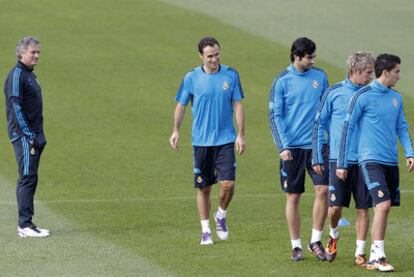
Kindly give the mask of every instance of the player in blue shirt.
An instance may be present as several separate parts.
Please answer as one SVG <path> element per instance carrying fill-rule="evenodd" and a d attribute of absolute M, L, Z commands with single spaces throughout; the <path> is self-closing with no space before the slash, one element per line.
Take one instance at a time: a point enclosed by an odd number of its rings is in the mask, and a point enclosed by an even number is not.
<path fill-rule="evenodd" d="M 322 171 L 324 162 L 322 152 L 323 144 L 325 139 L 326 133 L 329 133 L 329 144 L 330 148 L 329 167 L 329 203 L 328 216 L 330 223 L 330 233 L 326 250 L 326 260 L 331 261 L 335 260 L 337 249 L 337 243 L 339 236 L 338 224 L 341 217 L 343 206 L 349 207 L 352 192 L 357 210 L 356 225 L 356 248 L 354 264 L 365 267 L 367 263 L 364 252 L 364 248 L 369 226 L 369 215 L 368 208 L 372 207 L 372 202 L 368 190 L 363 181 L 359 169 L 357 159 L 358 133 L 355 133 L 352 140 L 348 163 L 350 164 L 349 171 L 349 178 L 344 182 L 336 177 L 336 166 L 343 123 L 348 110 L 348 104 L 355 92 L 372 80 L 375 60 L 371 53 L 363 52 L 356 52 L 349 57 L 346 64 L 348 73 L 348 78 L 328 88 L 323 97 L 317 114 L 315 118 L 313 142 L 313 168 L 318 174 L 322 174 Z"/>
<path fill-rule="evenodd" d="M 326 165 L 324 172 L 321 176 L 317 175 L 312 168 L 312 131 L 313 121 L 321 98 L 328 85 L 328 80 L 324 71 L 314 67 L 316 46 L 313 41 L 302 36 L 294 41 L 291 48 L 291 65 L 274 80 L 270 93 L 269 102 L 269 120 L 273 138 L 279 152 L 281 185 L 286 194 L 286 215 L 292 246 L 292 261 L 299 261 L 303 259 L 302 246 L 300 236 L 300 213 L 299 204 L 301 195 L 304 191 L 305 171 L 310 174 L 314 184 L 315 194 L 315 200 L 313 208 L 313 221 L 312 236 L 308 247 L 316 256 L 320 260 L 325 260 L 324 248 L 321 242 L 321 238 L 328 207 L 328 162 L 325 158 Z"/>
<path fill-rule="evenodd" d="M 400 198 L 397 137 L 398 137 L 404 149 L 409 172 L 414 169 L 414 151 L 403 109 L 403 103 L 401 95 L 393 89 L 399 79 L 401 61 L 399 57 L 389 54 L 382 54 L 377 57 L 375 65 L 375 72 L 377 79 L 355 93 L 351 100 L 344 124 L 339 151 L 336 174 L 340 179 L 345 180 L 347 176 L 348 161 L 350 156 L 351 139 L 356 129 L 359 131 L 358 160 L 363 177 L 375 206 L 371 232 L 372 240 L 371 251 L 367 269 L 376 269 L 383 272 L 394 271 L 393 266 L 388 263 L 384 249 L 384 241 L 388 216 L 391 206 L 400 206 Z"/>
<path fill-rule="evenodd" d="M 40 43 L 35 37 L 25 37 L 16 45 L 16 53 L 18 60 L 17 65 L 11 70 L 6 79 L 4 86 L 4 90 L 6 103 L 7 123 L 9 137 L 12 142 L 18 166 L 19 177 L 17 183 L 16 193 L 17 199 L 19 220 L 17 230 L 18 237 L 46 237 L 50 235 L 49 230 L 36 227 L 32 220 L 34 213 L 34 196 L 38 181 L 38 169 L 41 155 L 46 144 L 46 141 L 43 128 L 42 99 L 41 88 L 36 76 L 33 71 L 39 60 L 40 52 Z"/>
<path fill-rule="evenodd" d="M 227 210 L 234 193 L 236 171 L 235 148 L 240 155 L 245 151 L 244 114 L 241 102 L 244 96 L 237 70 L 220 63 L 220 46 L 218 41 L 210 36 L 200 39 L 198 50 L 203 64 L 187 73 L 184 78 L 176 96 L 177 105 L 174 114 L 174 124 L 170 142 L 172 148 L 178 150 L 179 130 L 184 117 L 186 105 L 191 101 L 193 122 L 192 127 L 192 141 L 194 157 L 194 185 L 197 189 L 197 204 L 202 228 L 200 245 L 207 245 L 213 244 L 211 232 L 209 225 L 210 209 L 210 198 L 211 186 L 218 181 L 220 185 L 219 198 L 219 206 L 214 216 L 218 238 L 222 240 L 228 240 L 228 227 L 226 219 Z M 237 136 L 233 123 L 233 113 L 235 114 L 238 130 Z"/>

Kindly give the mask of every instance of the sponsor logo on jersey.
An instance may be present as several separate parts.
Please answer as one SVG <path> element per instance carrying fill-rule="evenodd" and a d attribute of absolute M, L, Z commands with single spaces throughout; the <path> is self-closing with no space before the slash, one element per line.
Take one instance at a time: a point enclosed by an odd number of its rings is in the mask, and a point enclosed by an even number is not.
<path fill-rule="evenodd" d="M 227 81 L 226 80 L 223 84 L 223 89 L 226 90 L 229 88 L 229 85 Z"/>
<path fill-rule="evenodd" d="M 203 181 L 202 177 L 200 176 L 198 176 L 197 181 L 197 183 L 201 184 Z"/>
<path fill-rule="evenodd" d="M 382 190 L 378 190 L 378 197 L 381 198 L 385 195 L 384 194 Z"/>
<path fill-rule="evenodd" d="M 398 106 L 398 102 L 394 97 L 393 99 L 393 105 L 396 109 Z"/>
<path fill-rule="evenodd" d="M 30 150 L 31 155 L 35 155 L 36 151 L 34 147 L 33 146 Z"/>
<path fill-rule="evenodd" d="M 313 80 L 312 86 L 316 89 L 319 87 L 318 81 L 317 80 Z"/>
<path fill-rule="evenodd" d="M 336 198 L 335 194 L 331 194 L 331 198 L 330 196 L 331 201 L 335 201 L 336 199 Z"/>

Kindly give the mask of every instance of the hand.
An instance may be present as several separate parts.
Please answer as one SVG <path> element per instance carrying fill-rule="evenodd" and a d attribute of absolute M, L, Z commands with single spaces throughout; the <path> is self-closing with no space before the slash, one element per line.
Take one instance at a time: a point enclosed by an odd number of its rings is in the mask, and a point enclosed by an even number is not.
<path fill-rule="evenodd" d="M 177 131 L 173 131 L 173 132 L 169 140 L 171 146 L 174 150 L 178 150 L 179 146 L 178 144 L 179 138 L 179 133 Z"/>
<path fill-rule="evenodd" d="M 410 172 L 414 170 L 414 159 L 413 157 L 409 157 L 408 159 L 407 157 L 406 164 L 409 172 Z"/>
<path fill-rule="evenodd" d="M 341 169 L 336 169 L 336 175 L 340 180 L 345 181 L 347 177 L 347 171 L 349 170 L 345 169 L 343 169 L 339 168 Z"/>
<path fill-rule="evenodd" d="M 282 161 L 286 161 L 293 160 L 293 158 L 291 154 L 291 151 L 287 149 L 285 150 L 283 150 L 279 155 L 279 156 Z"/>
<path fill-rule="evenodd" d="M 235 145 L 236 147 L 236 151 L 237 151 L 239 155 L 243 154 L 246 148 L 246 144 L 244 136 L 238 135 L 236 139 Z"/>
<path fill-rule="evenodd" d="M 323 174 L 323 172 L 325 169 L 323 165 L 317 164 L 318 165 L 314 165 L 313 168 L 313 169 L 317 175 L 322 176 Z"/>

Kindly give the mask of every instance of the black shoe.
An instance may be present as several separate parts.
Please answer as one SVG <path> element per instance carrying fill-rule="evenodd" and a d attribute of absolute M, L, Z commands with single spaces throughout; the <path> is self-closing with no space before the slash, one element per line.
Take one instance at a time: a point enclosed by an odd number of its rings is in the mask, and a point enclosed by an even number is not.
<path fill-rule="evenodd" d="M 296 247 L 292 250 L 292 254 L 291 259 L 293 261 L 299 261 L 303 260 L 303 253 L 301 248 L 297 247 Z"/>
<path fill-rule="evenodd" d="M 314 254 L 315 254 L 316 259 L 320 261 L 324 261 L 326 260 L 325 255 L 325 251 L 323 246 L 321 242 L 322 241 L 316 241 L 318 242 L 310 243 L 308 245 L 308 250 Z"/>

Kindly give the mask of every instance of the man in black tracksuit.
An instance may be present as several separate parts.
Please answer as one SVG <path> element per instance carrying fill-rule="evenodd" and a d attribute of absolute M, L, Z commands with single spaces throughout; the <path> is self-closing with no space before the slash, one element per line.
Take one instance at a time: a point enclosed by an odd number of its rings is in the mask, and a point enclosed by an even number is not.
<path fill-rule="evenodd" d="M 41 154 L 46 144 L 43 128 L 42 103 L 41 89 L 39 83 L 33 70 L 39 59 L 40 51 L 40 43 L 33 37 L 25 37 L 17 44 L 16 53 L 18 60 L 17 65 L 11 70 L 6 79 L 4 86 L 6 105 L 8 134 L 10 139 L 13 144 L 15 155 L 18 165 L 18 170 L 19 174 L 16 191 L 17 198 L 19 219 L 17 232 L 20 237 L 46 237 L 50 235 L 49 230 L 37 228 L 32 221 L 34 213 L 34 206 L 33 202 L 38 180 L 38 169 Z"/>

